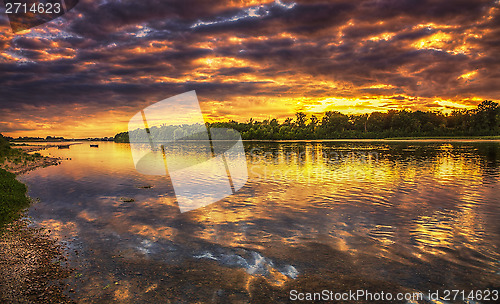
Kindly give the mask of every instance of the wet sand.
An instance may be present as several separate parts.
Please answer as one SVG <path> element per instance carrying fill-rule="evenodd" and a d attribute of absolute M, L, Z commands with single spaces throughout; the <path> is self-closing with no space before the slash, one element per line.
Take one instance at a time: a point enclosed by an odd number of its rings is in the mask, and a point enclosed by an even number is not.
<path fill-rule="evenodd" d="M 43 230 L 29 226 L 29 220 L 17 220 L 7 226 L 0 236 L 0 303 L 73 303 L 71 299 L 64 294 L 65 286 L 64 279 L 70 275 L 71 270 L 64 265 L 65 260 L 62 247 Z"/>

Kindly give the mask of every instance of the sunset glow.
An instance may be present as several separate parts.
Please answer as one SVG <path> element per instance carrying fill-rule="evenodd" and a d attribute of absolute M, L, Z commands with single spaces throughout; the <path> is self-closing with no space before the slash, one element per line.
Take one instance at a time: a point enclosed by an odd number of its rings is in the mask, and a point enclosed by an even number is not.
<path fill-rule="evenodd" d="M 357 1 L 240 1 L 231 0 L 172 2 L 148 1 L 82 1 L 70 12 L 52 22 L 13 35 L 5 14 L 0 14 L 0 91 L 0 133 L 9 136 L 48 136 L 83 137 L 110 136 L 127 129 L 128 120 L 139 110 L 160 100 L 195 89 L 206 120 L 211 121 L 277 118 L 281 121 L 299 111 L 319 115 L 326 111 L 339 111 L 343 113 L 366 113 L 396 109 L 452 111 L 474 107 L 484 100 L 500 101 L 500 43 L 500 10 L 498 1 Z"/>

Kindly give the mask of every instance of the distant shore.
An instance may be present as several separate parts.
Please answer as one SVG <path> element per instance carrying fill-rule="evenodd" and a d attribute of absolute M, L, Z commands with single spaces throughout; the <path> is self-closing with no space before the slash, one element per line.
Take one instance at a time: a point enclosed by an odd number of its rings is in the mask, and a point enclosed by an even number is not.
<path fill-rule="evenodd" d="M 405 137 L 383 138 L 371 138 L 373 139 L 365 138 L 356 138 L 334 139 L 291 139 L 275 140 L 255 139 L 251 139 L 243 140 L 243 142 L 500 142 L 500 136 L 472 136 L 468 137 Z"/>
<path fill-rule="evenodd" d="M 386 138 L 383 140 L 479 140 L 496 141 L 500 141 L 500 135 L 496 136 L 459 136 L 453 137 L 447 136 L 441 137 L 437 136 L 431 137 L 396 137 Z"/>
<path fill-rule="evenodd" d="M 500 142 L 500 135 L 495 136 L 428 136 L 416 137 L 418 136 L 402 137 L 368 138 L 356 138 L 352 137 L 328 139 L 327 138 L 323 139 L 242 139 L 243 142 L 348 142 L 368 142 L 375 141 L 379 142 L 390 141 L 435 141 L 464 142 L 473 141 L 496 142 Z M 181 139 L 183 140 L 178 140 L 179 142 L 202 141 L 207 139 Z M 130 143 L 127 138 L 122 138 L 119 140 L 113 142 L 118 143 Z M 225 140 L 216 140 L 212 139 L 212 141 L 227 141 Z"/>

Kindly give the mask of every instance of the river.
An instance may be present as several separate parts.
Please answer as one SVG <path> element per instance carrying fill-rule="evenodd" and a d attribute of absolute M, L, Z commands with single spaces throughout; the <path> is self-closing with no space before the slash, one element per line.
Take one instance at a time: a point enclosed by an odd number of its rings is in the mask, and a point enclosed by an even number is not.
<path fill-rule="evenodd" d="M 100 142 L 98 149 L 86 143 L 73 145 L 68 149 L 49 148 L 40 153 L 63 158 L 62 164 L 33 171 L 18 177 L 29 186 L 29 196 L 39 199 L 27 212 L 35 224 L 46 228 L 66 246 L 70 265 L 76 269 L 70 283 L 75 292 L 70 295 L 79 303 L 264 303 L 287 302 L 293 289 L 303 292 L 366 290 L 373 292 L 420 292 L 454 290 L 475 291 L 500 288 L 500 142 L 423 141 L 317 141 L 313 142 L 244 142 L 249 180 L 236 193 L 210 205 L 183 213 L 179 211 L 171 181 L 167 176 L 150 176 L 137 173 L 128 144 Z M 425 300 L 412 303 L 429 303 Z"/>

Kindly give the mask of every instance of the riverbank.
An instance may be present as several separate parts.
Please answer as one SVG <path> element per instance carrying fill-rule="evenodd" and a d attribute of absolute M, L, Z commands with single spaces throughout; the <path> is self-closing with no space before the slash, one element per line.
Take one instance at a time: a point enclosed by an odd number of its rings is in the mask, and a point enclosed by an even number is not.
<path fill-rule="evenodd" d="M 61 164 L 61 159 L 52 157 L 44 157 L 38 153 L 32 153 L 34 152 L 49 148 L 54 146 L 38 146 L 21 146 L 7 150 L 9 152 L 0 153 L 0 168 L 17 175 L 25 173 L 40 167 L 44 167 Z"/>
<path fill-rule="evenodd" d="M 442 137 L 437 136 L 433 137 L 401 137 L 385 138 L 385 140 L 484 140 L 489 141 L 496 140 L 500 141 L 500 135 L 498 136 L 470 136 Z"/>
<path fill-rule="evenodd" d="M 454 137 L 448 136 L 442 137 L 437 136 L 433 137 L 398 137 L 376 138 L 348 138 L 326 139 L 243 139 L 242 142 L 373 142 L 396 141 L 418 141 L 427 142 L 431 141 L 436 142 L 468 142 L 472 141 L 491 142 L 500 142 L 500 136 L 460 136 Z M 115 143 L 130 143 L 127 141 L 115 141 Z M 191 141 L 195 142 L 200 140 L 184 140 L 181 142 L 187 142 Z M 216 139 L 211 141 L 217 141 Z"/>
<path fill-rule="evenodd" d="M 446 143 L 453 142 L 496 142 L 500 143 L 500 136 L 488 136 L 486 137 L 408 137 L 394 138 L 372 139 L 349 138 L 343 139 L 311 139 L 269 140 L 259 140 L 255 139 L 251 140 L 243 140 L 243 142 L 258 142 L 271 143 L 275 142 L 280 143 L 299 143 L 308 142 L 312 143 L 343 142 L 367 142 L 365 143 L 374 142 L 418 142 L 442 142 Z"/>
<path fill-rule="evenodd" d="M 57 244 L 57 240 L 51 238 L 48 231 L 30 226 L 29 220 L 23 218 L 24 212 L 32 202 L 26 195 L 27 189 L 25 185 L 16 180 L 16 176 L 34 169 L 59 164 L 61 159 L 44 157 L 37 153 L 29 154 L 23 149 L 6 148 L 0 154 L 0 303 L 72 303 L 71 299 L 64 293 L 65 287 L 64 281 L 71 273 L 70 269 L 65 265 L 64 249 Z M 26 151 L 33 152 L 45 147 L 29 147 Z"/>

